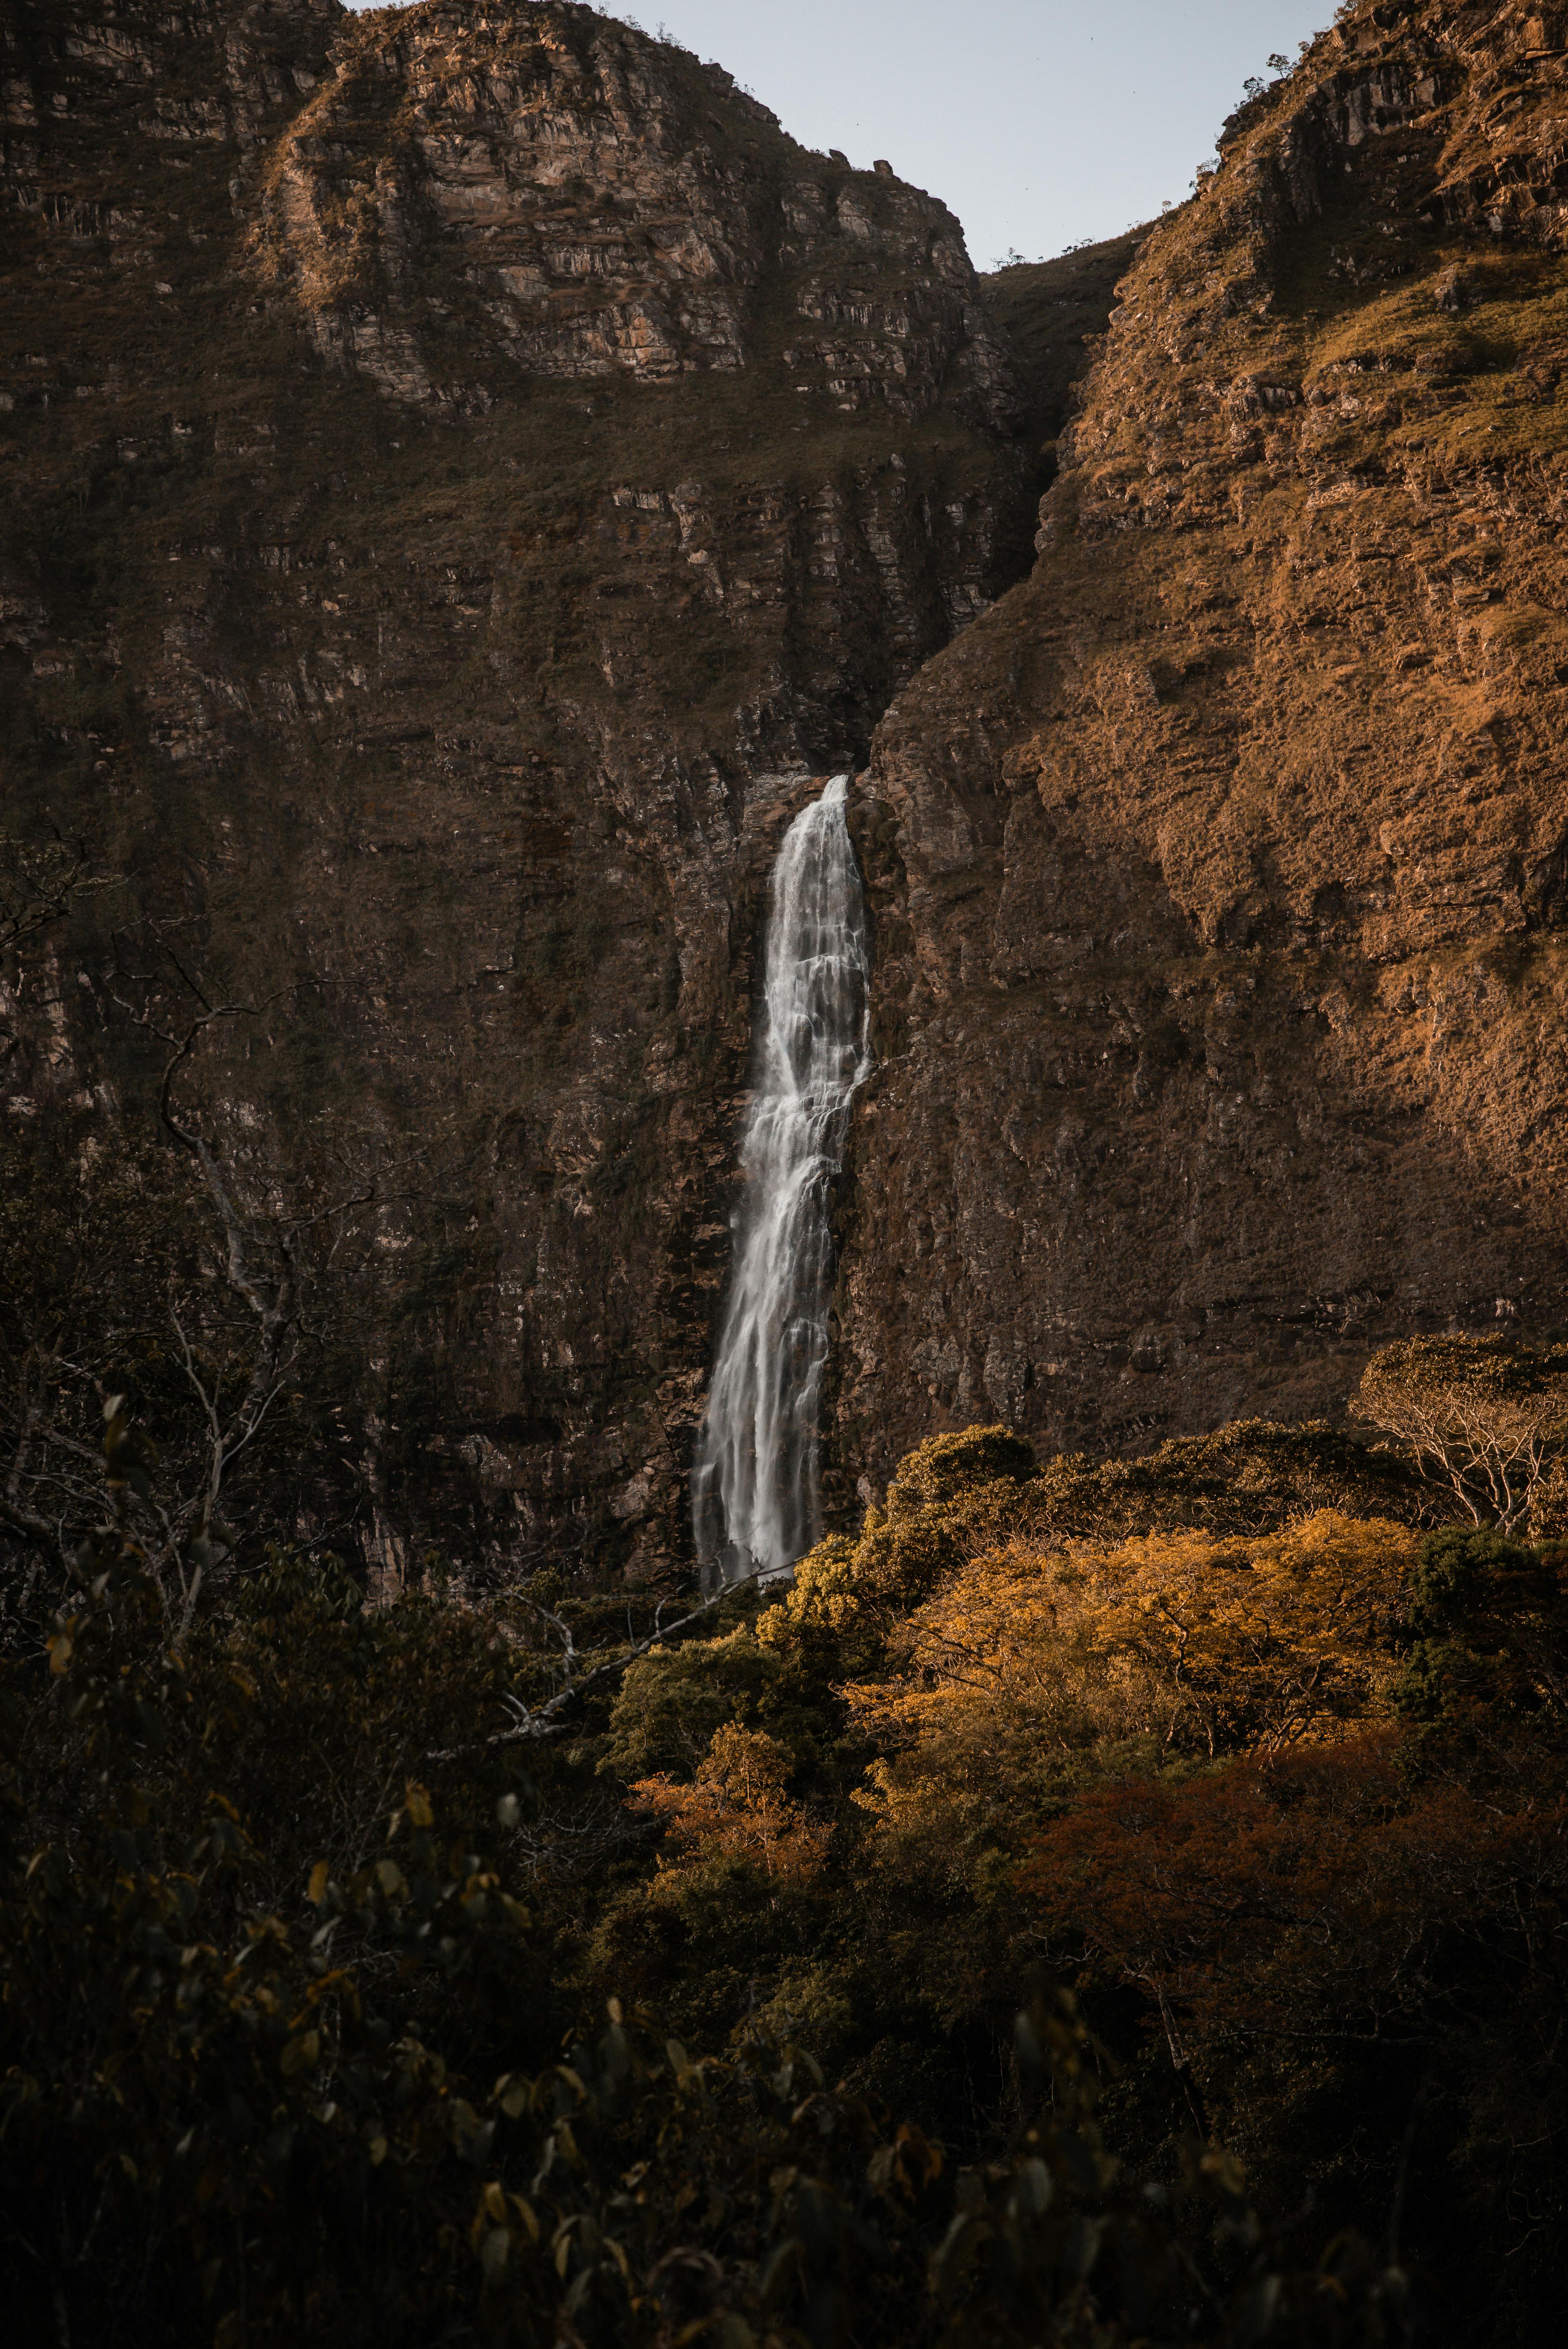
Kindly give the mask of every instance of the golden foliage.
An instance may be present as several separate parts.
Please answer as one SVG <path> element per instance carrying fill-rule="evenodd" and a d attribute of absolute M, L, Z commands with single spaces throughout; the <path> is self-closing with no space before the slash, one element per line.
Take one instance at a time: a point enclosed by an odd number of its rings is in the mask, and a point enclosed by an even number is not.
<path fill-rule="evenodd" d="M 1034 1557 L 1078 1544 L 1110 1545 L 1165 1534 L 1215 1542 L 1275 1534 L 1302 1518 L 1337 1512 L 1367 1519 L 1395 1513 L 1429 1516 L 1432 1498 L 1411 1466 L 1387 1454 L 1372 1453 L 1324 1423 L 1294 1426 L 1241 1421 L 1207 1436 L 1169 1440 L 1144 1460 L 1106 1462 L 1063 1454 L 1032 1467 L 1027 1444 L 1006 1427 L 979 1427 L 927 1440 L 903 1461 L 882 1506 L 868 1508 L 859 1537 L 830 1536 L 797 1567 L 794 1586 L 757 1622 L 757 1640 L 777 1656 L 793 1655 L 833 1679 L 861 1680 L 880 1672 L 898 1623 L 975 1561 L 1013 1546 Z"/>
<path fill-rule="evenodd" d="M 1333 1736 L 1379 1709 L 1395 1668 L 1394 1652 L 1419 1538 L 1409 1527 L 1382 1519 L 1354 1519 L 1326 1509 L 1275 1535 L 1216 1543 L 1200 1535 L 1164 1535 L 1126 1544 L 1104 1561 L 1103 1618 L 1095 1636 L 1102 1653 L 1136 1657 L 1159 1689 L 1171 1743 L 1272 1752 L 1302 1740 Z"/>
<path fill-rule="evenodd" d="M 717 1732 L 691 1785 L 682 1785 L 663 1775 L 640 1781 L 629 1789 L 630 1808 L 642 1816 L 661 1820 L 666 1829 L 661 1867 L 678 1869 L 699 1868 L 717 1860 L 744 1860 L 774 1882 L 806 1883 L 820 1870 L 829 1837 L 786 1792 L 793 1761 L 787 1748 L 768 1734 L 728 1723 Z"/>
<path fill-rule="evenodd" d="M 781 1654 L 798 1651 L 842 1674 L 872 1670 L 896 1622 L 971 1558 L 1006 1540 L 1016 1528 L 1021 1498 L 1032 1486 L 1035 1459 L 1026 1440 L 997 1424 L 928 1439 L 905 1457 L 887 1491 L 884 1507 L 870 1506 L 858 1538 L 830 1536 L 797 1566 L 792 1588 L 759 1619 L 756 1635 L 764 1647 Z"/>
<path fill-rule="evenodd" d="M 1394 1651 L 1418 1537 L 1406 1526 L 1323 1511 L 1279 1534 L 1222 1540 L 1197 1532 L 1158 1533 L 1099 1551 L 1084 1546 L 1043 1550 L 1016 1540 L 977 1559 L 908 1617 L 895 1639 L 896 1676 L 845 1690 L 856 1728 L 892 1751 L 874 1770 L 868 1802 L 890 1826 L 930 1830 L 937 1817 L 974 1824 L 1071 1783 L 1090 1757 L 1121 1746 L 1142 1764 L 1163 1756 L 1265 1752 L 1334 1737 L 1380 1712 L 1398 1665 Z"/>
<path fill-rule="evenodd" d="M 764 1651 L 781 1655 L 797 1649 L 827 1648 L 864 1668 L 874 1651 L 875 1620 L 872 1597 L 858 1571 L 859 1543 L 846 1536 L 830 1536 L 796 1566 L 793 1579 L 782 1600 L 769 1607 L 758 1619 L 755 1637 Z"/>

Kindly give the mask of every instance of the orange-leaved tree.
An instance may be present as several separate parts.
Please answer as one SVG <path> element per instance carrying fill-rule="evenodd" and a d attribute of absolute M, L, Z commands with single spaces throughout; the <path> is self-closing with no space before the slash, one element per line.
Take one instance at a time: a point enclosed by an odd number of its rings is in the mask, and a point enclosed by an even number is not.
<path fill-rule="evenodd" d="M 1553 1793 L 1504 1812 L 1453 1782 L 1417 1784 L 1401 1766 L 1397 1733 L 1388 1728 L 1336 1744 L 1232 1763 L 1182 1783 L 1146 1780 L 1097 1789 L 1038 1834 L 1017 1881 L 1043 1914 L 1050 1943 L 1065 1951 L 1077 1946 L 1152 1993 L 1164 2018 L 1209 2040 L 1305 2029 L 1315 2023 L 1362 2029 L 1418 2012 L 1430 1992 L 1436 1946 L 1509 1908 L 1522 1879 L 1568 1889 L 1568 1805 Z"/>
<path fill-rule="evenodd" d="M 1336 1736 L 1386 1710 L 1419 1537 L 1404 1526 L 1321 1512 L 1279 1534 L 1222 1540 L 1195 1532 L 1161 1533 L 1101 1550 L 1087 1546 L 1042 1550 L 1016 1542 L 975 1560 L 906 1619 L 893 1639 L 894 1676 L 848 1689 L 855 1725 L 888 1748 L 865 1798 L 889 1826 L 927 1830 L 1017 1811 L 1023 1790 L 1078 1779 L 1089 1757 L 1117 1750 L 1146 1768 L 1169 1756 L 1276 1749 Z"/>
<path fill-rule="evenodd" d="M 681 1784 L 664 1775 L 639 1781 L 630 1788 L 630 1807 L 642 1816 L 662 1821 L 665 1831 L 662 1865 L 680 1868 L 698 1868 L 716 1860 L 742 1860 L 776 1882 L 804 1882 L 818 1873 L 826 1849 L 827 1833 L 787 1793 L 793 1760 L 788 1749 L 769 1735 L 729 1723 L 717 1731 L 691 1784 Z"/>

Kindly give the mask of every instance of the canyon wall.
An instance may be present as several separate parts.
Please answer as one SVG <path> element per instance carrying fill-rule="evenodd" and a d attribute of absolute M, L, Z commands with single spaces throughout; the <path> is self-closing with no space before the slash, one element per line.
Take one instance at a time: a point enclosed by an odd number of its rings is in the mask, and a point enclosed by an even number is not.
<path fill-rule="evenodd" d="M 1228 125 L 1218 172 L 1140 244 L 1041 509 L 1037 568 L 903 690 L 879 731 L 856 823 L 876 906 L 878 1075 L 858 1114 L 841 1278 L 836 1442 L 845 1477 L 878 1474 L 931 1429 L 1001 1417 L 1047 1446 L 1133 1449 L 1236 1415 L 1340 1412 L 1370 1347 L 1411 1331 L 1562 1325 L 1568 1253 L 1562 1170 L 1568 1142 L 1568 566 L 1562 543 L 1568 479 L 1568 10 L 1357 6 Z"/>
<path fill-rule="evenodd" d="M 126 1018 L 126 971 L 154 947 L 245 1013 L 214 1023 L 181 1079 L 261 1193 L 302 1162 L 374 1167 L 398 1310 L 356 1371 L 404 1563 L 457 1517 L 503 1562 L 548 1554 L 642 1577 L 686 1554 L 686 1475 L 727 1269 L 765 881 L 784 823 L 842 765 L 875 926 L 877 1071 L 858 1104 L 842 1193 L 828 1448 L 834 1511 L 933 1429 L 1003 1417 L 1047 1446 L 1129 1450 L 1240 1413 L 1339 1412 L 1372 1345 L 1422 1329 L 1557 1327 L 1563 1316 L 1568 578 L 1561 551 L 1568 331 L 1568 16 L 1505 6 L 1355 5 L 1227 124 L 1219 171 L 1141 240 L 979 285 L 951 214 L 889 173 L 802 150 L 723 71 L 582 6 L 449 0 L 351 18 L 332 0 L 0 0 L 0 684 L 5 833 L 79 839 L 108 889 L 18 967 L 1 1081 L 11 1116 L 147 1117 L 159 1061 Z"/>
<path fill-rule="evenodd" d="M 727 73 L 582 6 L 442 0 L 362 19 L 317 0 L 0 0 L 0 681 L 5 830 L 82 840 L 96 873 L 122 878 L 72 935 L 25 955 L 3 1080 L 13 1112 L 146 1116 L 157 1065 L 118 1002 L 128 962 L 175 946 L 194 981 L 251 1012 L 213 1024 L 180 1081 L 264 1195 L 304 1154 L 376 1170 L 388 1263 L 411 1243 L 397 1199 L 417 1194 L 446 1234 L 356 1381 L 385 1481 L 397 1470 L 404 1558 L 454 1510 L 509 1559 L 555 1551 L 638 1576 L 686 1550 L 686 1474 L 727 1259 L 759 910 L 779 830 L 824 771 L 859 761 L 896 687 L 1027 566 L 1032 515 L 1018 394 L 951 213 L 891 174 L 800 149 Z"/>

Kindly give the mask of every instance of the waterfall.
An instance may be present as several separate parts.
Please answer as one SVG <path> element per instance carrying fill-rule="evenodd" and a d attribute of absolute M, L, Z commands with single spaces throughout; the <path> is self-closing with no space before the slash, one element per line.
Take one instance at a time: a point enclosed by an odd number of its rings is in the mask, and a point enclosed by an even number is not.
<path fill-rule="evenodd" d="M 704 1569 L 731 1580 L 785 1568 L 810 1549 L 819 1534 L 818 1416 L 827 1359 L 831 1265 L 830 1193 L 840 1168 L 852 1094 L 869 1072 L 869 956 L 861 890 L 846 821 L 847 776 L 839 776 L 789 825 L 775 864 L 766 946 L 764 1023 L 758 1049 L 758 1083 L 740 1152 L 747 1189 L 736 1222 L 734 1269 L 693 1476 L 694 1528 Z"/>

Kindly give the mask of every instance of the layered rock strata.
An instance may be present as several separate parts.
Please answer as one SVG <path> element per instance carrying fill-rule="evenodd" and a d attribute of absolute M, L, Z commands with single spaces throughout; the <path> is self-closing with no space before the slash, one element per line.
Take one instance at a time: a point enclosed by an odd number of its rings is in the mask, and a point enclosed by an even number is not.
<path fill-rule="evenodd" d="M 1562 1325 L 1568 1245 L 1561 1170 L 1568 1143 L 1568 16 L 1562 9 L 1357 5 L 1228 126 L 1218 172 L 1138 251 L 1042 507 L 1037 569 L 901 693 L 879 732 L 856 823 L 876 904 L 879 1077 L 858 1115 L 841 1284 L 836 1444 L 844 1472 L 876 1474 L 931 1429 L 999 1416 L 1048 1445 L 1135 1448 L 1238 1414 L 1341 1411 L 1372 1345 L 1414 1330 Z"/>
<path fill-rule="evenodd" d="M 1103 346 L 1080 311 L 1115 256 L 1006 277 L 995 295 L 1037 378 L 1017 394 L 951 217 L 920 192 L 797 148 L 723 73 L 578 6 L 425 5 L 355 20 L 330 0 L 0 0 L 6 336 L 0 388 L 0 618 L 6 827 L 74 833 L 129 889 L 113 908 L 120 940 L 155 918 L 258 1015 L 192 1074 L 255 1166 L 372 1145 L 448 1222 L 367 1383 L 412 1533 L 459 1505 L 510 1561 L 546 1549 L 644 1574 L 685 1547 L 685 1478 L 727 1257 L 761 892 L 782 825 L 824 771 L 874 750 L 852 817 L 875 914 L 878 1073 L 857 1110 L 843 1206 L 830 1446 L 837 1506 L 931 1429 L 1000 1415 L 1047 1444 L 1132 1448 L 1241 1413 L 1339 1410 L 1370 1345 L 1412 1330 L 1561 1322 L 1568 580 L 1560 551 L 1568 341 L 1568 19 L 1506 6 L 1357 5 L 1228 126 L 1218 173 L 1137 245 Z M 146 1092 L 113 1003 L 109 915 L 22 968 L 5 1080 L 20 1113 Z M 1013 524 L 1042 431 L 1056 440 L 1032 576 Z M 1093 361 L 1073 419 L 1056 432 L 1066 374 Z"/>
<path fill-rule="evenodd" d="M 510 1559 L 552 1548 L 644 1573 L 685 1545 L 686 1463 L 726 1265 L 759 898 L 780 827 L 821 772 L 859 757 L 894 689 L 1027 564 L 1029 523 L 1009 372 L 951 214 L 915 189 L 799 148 L 724 73 L 582 6 L 444 0 L 356 18 L 330 0 L 0 0 L 0 623 L 6 828 L 75 834 L 129 885 L 69 968 L 26 961 L 8 1083 L 18 1109 L 146 1094 L 108 981 L 116 944 L 153 918 L 256 1018 L 214 1031 L 190 1083 L 263 1175 L 298 1150 L 376 1152 L 389 1192 L 421 1190 L 450 1236 L 366 1379 L 417 1547 L 440 1486 Z M 407 1237 L 388 1209 L 388 1262 Z"/>

